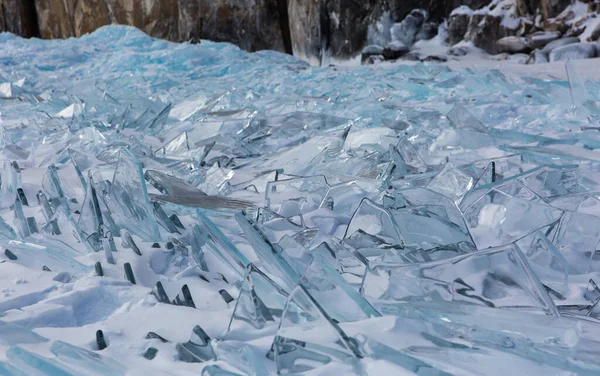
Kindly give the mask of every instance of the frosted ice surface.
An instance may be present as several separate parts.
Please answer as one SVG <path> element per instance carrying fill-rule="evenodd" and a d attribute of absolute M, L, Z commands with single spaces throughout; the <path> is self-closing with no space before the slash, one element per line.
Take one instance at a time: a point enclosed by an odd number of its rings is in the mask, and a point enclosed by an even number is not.
<path fill-rule="evenodd" d="M 501 71 L 459 70 L 429 64 L 313 68 L 293 57 L 266 51 L 249 54 L 227 43 L 175 44 L 150 38 L 130 27 L 110 26 L 78 39 L 47 41 L 0 35 L 0 375 L 169 374 L 233 375 L 309 372 L 319 374 L 413 373 L 425 375 L 512 374 L 600 374 L 600 290 L 600 135 L 600 83 L 581 77 L 571 62 L 566 62 L 567 81 L 505 75 Z M 379 30 L 370 30 L 372 40 L 414 39 L 414 27 L 398 24 L 391 36 L 388 17 Z M 568 58 L 571 50 L 556 51 L 552 58 Z M 94 335 L 102 332 L 101 347 Z"/>

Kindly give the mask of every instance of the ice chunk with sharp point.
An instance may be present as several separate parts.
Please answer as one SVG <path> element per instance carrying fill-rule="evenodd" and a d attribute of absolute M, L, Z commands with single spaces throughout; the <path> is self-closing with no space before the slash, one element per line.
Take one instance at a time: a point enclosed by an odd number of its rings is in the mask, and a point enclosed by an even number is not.
<path fill-rule="evenodd" d="M 304 287 L 298 285 L 290 295 L 280 323 L 278 331 L 271 348 L 279 373 L 291 373 L 306 372 L 318 366 L 332 362 L 342 362 L 351 363 L 362 357 L 356 341 L 350 337 L 330 318 L 326 312 L 314 299 Z"/>
<path fill-rule="evenodd" d="M 130 233 L 135 234 L 147 241 L 160 239 L 160 235 L 157 224 L 154 218 L 152 207 L 149 200 L 141 165 L 135 156 L 128 149 L 121 149 L 119 155 L 118 161 L 114 173 L 107 203 L 112 213 L 113 218 L 118 225 L 127 229 Z"/>

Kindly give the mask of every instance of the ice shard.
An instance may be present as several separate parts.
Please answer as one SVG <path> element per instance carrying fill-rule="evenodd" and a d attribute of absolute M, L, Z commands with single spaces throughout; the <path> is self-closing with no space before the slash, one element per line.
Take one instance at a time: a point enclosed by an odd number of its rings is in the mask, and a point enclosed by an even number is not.
<path fill-rule="evenodd" d="M 0 344 L 7 346 L 12 346 L 20 344 L 29 344 L 36 343 L 47 342 L 48 340 L 25 327 L 10 323 L 11 322 L 0 321 Z"/>
<path fill-rule="evenodd" d="M 149 200 L 141 165 L 135 156 L 128 149 L 121 149 L 110 188 L 110 192 L 107 202 L 116 223 L 120 226 L 126 228 L 129 232 L 137 235 L 141 238 L 148 241 L 160 239 L 160 234 L 152 211 L 152 207 Z"/>
<path fill-rule="evenodd" d="M 307 178 L 301 178 L 277 181 L 268 183 L 266 190 L 266 207 L 278 214 L 286 218 L 301 215 L 318 208 L 327 193 L 329 186 L 323 175 Z"/>
<path fill-rule="evenodd" d="M 347 322 L 358 321 L 374 317 L 379 317 L 380 313 L 341 276 L 338 271 L 331 267 L 320 254 L 314 254 L 312 261 L 305 271 L 300 282 L 300 283 L 312 296 L 328 313 L 330 317 L 338 322 Z"/>
<path fill-rule="evenodd" d="M 262 329 L 270 322 L 274 324 L 281 315 L 285 306 L 288 294 L 266 275 L 259 270 L 251 263 L 247 269 L 246 275 L 240 288 L 235 307 L 228 326 L 227 333 L 239 331 L 249 326 L 255 329 Z M 229 339 L 232 334 L 228 334 Z"/>
<path fill-rule="evenodd" d="M 277 334 L 273 342 L 271 350 L 279 373 L 291 373 L 306 372 L 320 365 L 327 364 L 333 361 L 351 363 L 362 357 L 356 340 L 347 336 L 343 330 L 330 318 L 324 310 L 314 299 L 304 287 L 298 286 L 290 295 L 281 319 Z"/>
<path fill-rule="evenodd" d="M 525 200 L 509 195 L 496 189 L 492 189 L 464 210 L 464 216 L 472 238 L 479 249 L 509 244 L 529 234 L 558 220 L 562 216 L 562 211 L 548 205 Z"/>
<path fill-rule="evenodd" d="M 58 359 L 62 363 L 72 368 L 77 369 L 82 372 L 94 375 L 124 375 L 128 369 L 125 366 L 109 358 L 106 358 L 101 355 L 94 352 L 77 347 L 61 341 L 56 341 L 51 345 L 50 350 Z"/>
<path fill-rule="evenodd" d="M 531 269 L 521 251 L 516 245 L 493 248 L 437 261 L 412 264 L 384 264 L 374 265 L 366 271 L 361 289 L 364 296 L 371 301 L 384 312 L 392 308 L 398 303 L 409 303 L 415 301 L 446 301 L 531 312 L 537 312 L 549 315 L 558 315 L 557 309 L 540 282 Z"/>
<path fill-rule="evenodd" d="M 212 346 L 211 339 L 200 326 L 195 326 L 193 329 L 192 334 L 189 341 L 177 344 L 176 350 L 181 360 L 186 362 L 195 363 L 208 361 L 216 358 L 216 355 Z"/>
<path fill-rule="evenodd" d="M 66 366 L 62 365 L 54 360 L 35 354 L 19 346 L 14 346 L 9 349 L 6 354 L 10 361 L 10 364 L 18 369 L 22 370 L 25 374 L 33 376 L 44 376 L 48 375 L 59 376 L 75 376 L 79 373 Z"/>
<path fill-rule="evenodd" d="M 363 199 L 353 215 L 342 240 L 346 244 L 351 246 L 366 257 L 373 256 L 378 256 L 388 252 L 400 250 L 404 248 L 404 242 L 394 218 L 389 211 L 379 206 L 369 199 Z"/>

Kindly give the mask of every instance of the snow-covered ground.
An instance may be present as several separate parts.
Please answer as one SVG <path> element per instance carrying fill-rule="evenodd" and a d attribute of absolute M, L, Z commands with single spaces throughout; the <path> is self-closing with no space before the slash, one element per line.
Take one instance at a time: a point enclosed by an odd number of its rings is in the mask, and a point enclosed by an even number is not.
<path fill-rule="evenodd" d="M 370 66 L 313 68 L 292 57 L 270 52 L 249 54 L 227 44 L 179 45 L 152 39 L 131 28 L 111 26 L 79 39 L 60 41 L 25 40 L 6 34 L 0 35 L 0 108 L 2 176 L 0 204 L 0 375 L 262 375 L 280 373 L 387 375 L 600 374 L 599 267 L 596 251 L 600 236 L 600 135 L 600 79 L 596 60 L 536 65 L 468 58 L 441 64 L 385 63 Z"/>

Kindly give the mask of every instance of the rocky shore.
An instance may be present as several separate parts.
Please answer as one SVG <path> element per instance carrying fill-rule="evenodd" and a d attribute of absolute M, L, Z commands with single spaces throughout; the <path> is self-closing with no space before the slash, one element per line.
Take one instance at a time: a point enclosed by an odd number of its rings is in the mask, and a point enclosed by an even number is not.
<path fill-rule="evenodd" d="M 573 1 L 567 0 L 335 0 L 0 0 L 0 31 L 7 31 L 26 37 L 38 37 L 46 39 L 78 37 L 107 24 L 122 24 L 135 26 L 151 36 L 179 42 L 197 42 L 203 39 L 233 43 L 248 51 L 269 49 L 293 54 L 315 65 L 327 64 L 332 60 L 359 58 L 364 64 L 397 59 L 424 60 L 448 60 L 476 52 L 493 55 L 495 59 L 514 59 L 526 63 L 540 63 L 577 58 L 600 57 L 600 20 L 598 16 L 600 0 Z M 436 40 L 442 49 L 435 54 L 423 49 L 424 42 Z"/>

